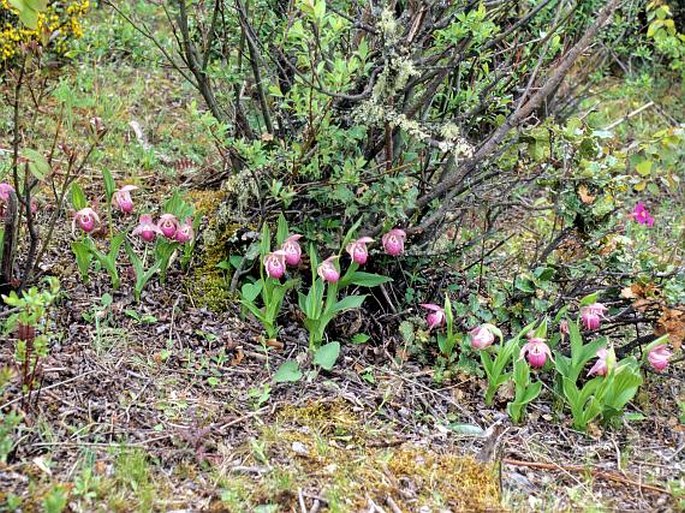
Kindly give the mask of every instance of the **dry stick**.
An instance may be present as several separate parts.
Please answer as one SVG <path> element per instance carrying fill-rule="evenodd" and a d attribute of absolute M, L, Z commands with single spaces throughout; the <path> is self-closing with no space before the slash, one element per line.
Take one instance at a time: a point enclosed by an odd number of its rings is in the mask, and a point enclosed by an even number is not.
<path fill-rule="evenodd" d="M 645 110 L 655 105 L 655 101 L 649 101 L 649 102 L 616 121 L 604 128 L 604 130 L 610 130 L 614 128 L 624 122 L 639 114 Z"/>
<path fill-rule="evenodd" d="M 257 38 L 248 20 L 248 14 L 245 8 L 239 0 L 236 0 L 237 8 L 239 17 L 239 21 L 245 36 L 252 69 L 257 89 L 257 94 L 268 134 L 274 134 L 274 130 L 270 115 L 269 109 L 260 68 L 261 62 L 261 56 L 257 47 Z"/>
<path fill-rule="evenodd" d="M 636 486 L 640 488 L 660 493 L 672 495 L 672 492 L 663 488 L 631 480 L 615 473 L 592 468 L 588 469 L 587 467 L 579 465 L 561 465 L 538 462 L 531 462 L 507 458 L 502 459 L 503 464 L 548 470 L 562 470 L 568 472 L 585 472 L 590 471 L 593 476 L 602 478 L 624 484 Z"/>

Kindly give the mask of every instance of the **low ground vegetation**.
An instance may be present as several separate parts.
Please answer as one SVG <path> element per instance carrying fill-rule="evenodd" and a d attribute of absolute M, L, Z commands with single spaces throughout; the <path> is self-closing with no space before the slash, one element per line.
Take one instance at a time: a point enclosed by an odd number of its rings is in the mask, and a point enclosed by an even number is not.
<path fill-rule="evenodd" d="M 1 290 L 0 399 L 0 509 L 10 511 L 440 511 L 679 510 L 685 506 L 684 452 L 685 225 L 682 13 L 663 2 L 582 2 L 487 3 L 362 5 L 352 2 L 128 2 L 12 0 L 0 1 L 0 59 L 5 123 L 0 129 Z"/>

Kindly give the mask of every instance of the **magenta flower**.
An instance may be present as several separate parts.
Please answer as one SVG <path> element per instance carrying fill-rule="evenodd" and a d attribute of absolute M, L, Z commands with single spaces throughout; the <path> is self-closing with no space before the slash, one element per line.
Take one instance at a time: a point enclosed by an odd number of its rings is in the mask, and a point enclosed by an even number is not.
<path fill-rule="evenodd" d="M 645 206 L 643 202 L 638 202 L 635 206 L 631 214 L 631 216 L 637 223 L 651 227 L 653 226 L 655 221 L 653 217 L 650 215 Z"/>
<path fill-rule="evenodd" d="M 429 329 L 432 330 L 433 328 L 441 326 L 445 324 L 446 320 L 445 312 L 443 308 L 438 305 L 434 304 L 421 304 L 420 306 L 430 311 L 429 312 L 426 317 Z"/>
<path fill-rule="evenodd" d="M 317 273 L 323 281 L 331 283 L 336 283 L 340 277 L 340 273 L 337 268 L 335 264 L 335 260 L 340 257 L 336 255 L 330 257 L 325 260 L 319 265 L 317 269 Z"/>
<path fill-rule="evenodd" d="M 601 324 L 601 319 L 605 317 L 603 313 L 607 311 L 607 307 L 600 303 L 594 303 L 580 309 L 582 323 L 585 329 L 593 331 L 598 329 Z"/>
<path fill-rule="evenodd" d="M 187 243 L 193 239 L 194 233 L 192 224 L 192 220 L 189 216 L 183 224 L 179 225 L 179 226 L 175 234 L 175 240 L 180 243 Z"/>
<path fill-rule="evenodd" d="M 277 250 L 266 255 L 263 262 L 268 277 L 279 279 L 284 275 L 286 266 L 286 260 L 285 262 L 286 254 L 284 250 Z"/>
<path fill-rule="evenodd" d="M 352 261 L 360 265 L 364 265 L 368 258 L 368 249 L 365 245 L 374 241 L 369 237 L 362 237 L 351 243 L 346 246 L 346 250 L 351 257 Z"/>
<path fill-rule="evenodd" d="M 597 359 L 595 363 L 588 373 L 588 376 L 592 376 L 594 375 L 601 376 L 605 376 L 608 371 L 608 364 L 607 359 L 609 354 L 606 348 L 602 348 L 597 351 L 596 355 Z"/>
<path fill-rule="evenodd" d="M 86 233 L 90 233 L 100 224 L 100 220 L 96 212 L 91 207 L 87 207 L 76 212 L 72 221 L 72 234 L 77 226 Z"/>
<path fill-rule="evenodd" d="M 293 234 L 286 238 L 281 247 L 281 248 L 285 253 L 285 260 L 286 264 L 292 266 L 296 266 L 300 264 L 302 251 L 300 245 L 297 241 L 303 236 L 299 234 Z"/>
<path fill-rule="evenodd" d="M 495 339 L 495 336 L 486 323 L 471 330 L 469 333 L 471 341 L 471 345 L 473 349 L 480 350 L 484 349 L 492 345 Z"/>
<path fill-rule="evenodd" d="M 668 366 L 670 357 L 672 356 L 672 352 L 669 350 L 665 344 L 662 344 L 657 346 L 650 350 L 648 354 L 648 360 L 652 367 L 656 372 L 661 372 L 665 370 Z"/>
<path fill-rule="evenodd" d="M 528 342 L 522 347 L 521 354 L 521 358 L 526 357 L 527 360 L 531 367 L 540 368 L 544 366 L 548 357 L 553 360 L 551 352 L 549 347 L 542 338 L 530 338 Z"/>
<path fill-rule="evenodd" d="M 175 236 L 178 229 L 179 225 L 177 218 L 172 214 L 167 213 L 160 216 L 158 223 L 158 227 L 163 235 L 168 239 L 175 240 Z"/>
<path fill-rule="evenodd" d="M 7 183 L 6 182 L 2 182 L 1 184 L 0 182 L 0 201 L 8 202 L 10 193 L 15 191 L 14 187 Z"/>
<path fill-rule="evenodd" d="M 406 234 L 403 230 L 395 228 L 389 231 L 382 238 L 382 242 L 385 252 L 389 255 L 394 256 L 398 256 L 404 252 L 404 243 L 406 238 Z"/>
<path fill-rule="evenodd" d="M 145 214 L 140 216 L 138 226 L 133 230 L 132 235 L 138 235 L 146 242 L 151 242 L 155 239 L 157 234 L 161 234 L 161 231 L 157 225 L 153 220 L 152 215 Z"/>
<path fill-rule="evenodd" d="M 125 185 L 113 194 L 113 202 L 122 213 L 128 214 L 132 213 L 134 206 L 130 193 L 138 188 L 137 186 L 129 185 Z"/>

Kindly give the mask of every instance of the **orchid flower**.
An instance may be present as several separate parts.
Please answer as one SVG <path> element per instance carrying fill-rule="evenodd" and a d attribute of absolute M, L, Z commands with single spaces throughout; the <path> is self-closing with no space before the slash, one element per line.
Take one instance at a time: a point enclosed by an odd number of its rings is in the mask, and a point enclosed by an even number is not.
<path fill-rule="evenodd" d="M 161 231 L 158 226 L 154 222 L 152 216 L 148 214 L 140 215 L 138 226 L 132 231 L 133 235 L 138 235 L 146 242 L 151 242 L 155 239 L 157 234 L 161 234 Z"/>
<path fill-rule="evenodd" d="M 596 376 L 605 376 L 608 371 L 608 364 L 607 359 L 609 355 L 607 349 L 601 348 L 596 352 L 597 359 L 592 368 L 588 371 L 588 376 L 598 375 Z"/>
<path fill-rule="evenodd" d="M 471 345 L 473 349 L 480 350 L 484 349 L 492 345 L 495 339 L 495 336 L 486 323 L 471 330 L 469 333 L 471 341 Z"/>
<path fill-rule="evenodd" d="M 125 185 L 113 194 L 113 202 L 122 213 L 128 214 L 132 213 L 134 206 L 130 193 L 138 188 L 137 186 L 129 185 Z"/>
<path fill-rule="evenodd" d="M 72 232 L 73 234 L 77 225 L 82 230 L 87 233 L 91 233 L 100 223 L 99 215 L 90 207 L 86 207 L 76 212 L 72 221 Z"/>
<path fill-rule="evenodd" d="M 9 200 L 10 192 L 14 192 L 15 191 L 14 187 L 9 184 L 5 182 L 1 182 L 3 183 L 0 183 L 0 201 L 6 202 Z"/>
<path fill-rule="evenodd" d="M 540 368 L 544 366 L 548 356 L 552 361 L 553 358 L 549 347 L 542 338 L 537 338 L 533 337 L 522 347 L 520 359 L 526 357 L 526 358 L 531 367 Z"/>
<path fill-rule="evenodd" d="M 297 234 L 293 234 L 286 238 L 281 247 L 281 248 L 285 253 L 285 260 L 286 264 L 292 266 L 296 266 L 300 264 L 301 258 L 302 250 L 298 241 L 303 235 Z"/>
<path fill-rule="evenodd" d="M 285 260 L 286 256 L 286 252 L 282 250 L 277 250 L 266 255 L 263 262 L 267 276 L 278 280 L 284 275 L 286 264 Z"/>
<path fill-rule="evenodd" d="M 385 252 L 389 255 L 394 256 L 398 256 L 402 254 L 404 250 L 404 244 L 406 237 L 406 232 L 400 229 L 396 228 L 386 233 L 382 238 L 382 242 Z"/>
<path fill-rule="evenodd" d="M 638 202 L 635 206 L 630 216 L 638 223 L 642 225 L 646 225 L 650 227 L 654 225 L 655 220 L 649 213 L 645 206 L 643 202 Z"/>
<path fill-rule="evenodd" d="M 586 330 L 597 330 L 600 326 L 602 317 L 604 319 L 604 313 L 607 309 L 607 307 L 601 303 L 594 303 L 585 307 L 581 308 L 581 321 Z"/>
<path fill-rule="evenodd" d="M 335 260 L 340 257 L 336 255 L 330 257 L 325 260 L 319 265 L 317 269 L 317 273 L 323 281 L 331 283 L 336 283 L 340 277 L 340 273 L 338 269 L 335 264 Z"/>
<path fill-rule="evenodd" d="M 172 214 L 167 213 L 160 216 L 158 223 L 158 227 L 163 235 L 168 239 L 175 240 L 176 233 L 179 227 L 178 219 Z"/>
<path fill-rule="evenodd" d="M 656 372 L 661 372 L 665 370 L 668 366 L 670 357 L 672 356 L 672 353 L 665 344 L 662 344 L 657 346 L 650 350 L 648 354 L 648 360 L 652 367 Z"/>
<path fill-rule="evenodd" d="M 183 224 L 179 225 L 177 230 L 175 234 L 175 240 L 180 243 L 186 243 L 192 240 L 194 236 L 194 233 L 192 223 L 192 218 L 189 217 L 185 219 Z"/>
<path fill-rule="evenodd" d="M 426 317 L 426 319 L 428 324 L 429 330 L 444 325 L 446 321 L 446 317 L 444 309 L 440 306 L 435 304 L 421 304 L 420 306 L 430 311 L 429 312 Z"/>
<path fill-rule="evenodd" d="M 353 262 L 359 265 L 364 265 L 368 258 L 368 249 L 365 245 L 374 241 L 369 237 L 362 237 L 352 242 L 346 246 L 346 250 L 350 256 Z"/>

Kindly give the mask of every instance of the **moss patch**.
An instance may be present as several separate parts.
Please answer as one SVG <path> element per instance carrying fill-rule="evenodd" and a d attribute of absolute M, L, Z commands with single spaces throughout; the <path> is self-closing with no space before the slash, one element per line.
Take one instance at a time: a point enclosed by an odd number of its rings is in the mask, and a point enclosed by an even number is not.
<path fill-rule="evenodd" d="M 471 457 L 452 452 L 441 452 L 407 443 L 389 448 L 387 442 L 393 439 L 393 431 L 376 426 L 368 419 L 359 418 L 343 401 L 314 402 L 302 408 L 287 406 L 277 413 L 275 421 L 263 427 L 259 437 L 251 441 L 245 455 L 245 466 L 266 469 L 259 479 L 246 479 L 229 475 L 223 476 L 222 505 L 232 511 L 253 511 L 259 507 L 272 506 L 274 511 L 299 511 L 299 489 L 310 508 L 315 496 L 322 500 L 321 511 L 352 512 L 367 510 L 371 501 L 385 508 L 392 501 L 403 511 L 417 511 L 423 506 L 434 512 L 438 507 L 457 511 L 480 511 L 500 508 L 500 495 L 495 469 L 477 462 Z"/>

